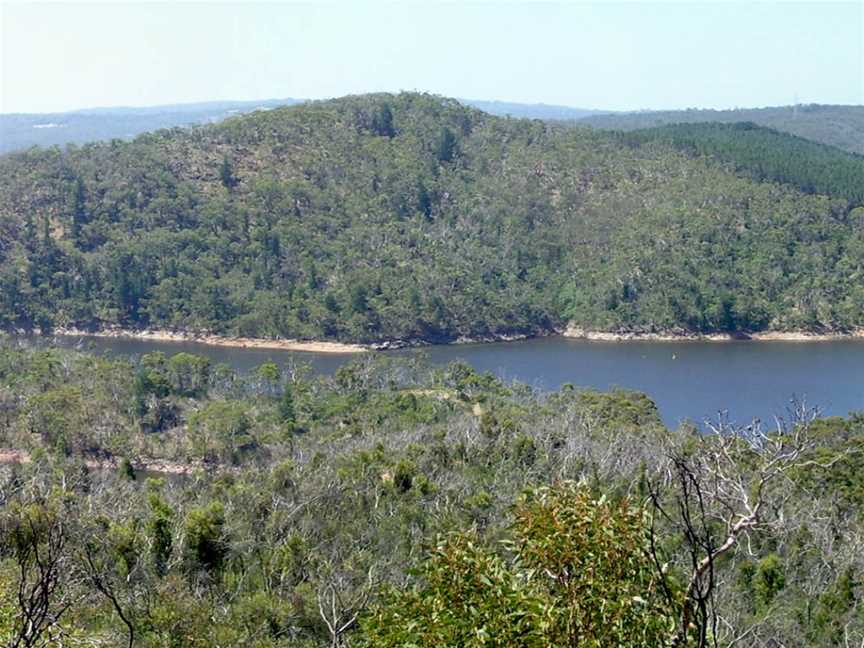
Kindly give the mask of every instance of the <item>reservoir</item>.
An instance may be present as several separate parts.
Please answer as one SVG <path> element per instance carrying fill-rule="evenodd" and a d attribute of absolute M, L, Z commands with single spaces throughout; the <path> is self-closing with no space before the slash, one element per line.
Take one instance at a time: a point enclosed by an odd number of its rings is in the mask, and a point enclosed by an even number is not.
<path fill-rule="evenodd" d="M 786 416 L 793 398 L 819 409 L 822 415 L 845 415 L 854 411 L 864 411 L 864 340 L 801 342 L 776 341 L 676 342 L 604 342 L 552 337 L 512 342 L 441 346 L 385 352 L 389 356 L 421 354 L 438 366 L 461 359 L 481 371 L 490 371 L 506 381 L 516 380 L 543 390 L 555 390 L 564 383 L 603 390 L 621 388 L 641 391 L 653 398 L 666 424 L 674 427 L 687 420 L 700 424 L 715 419 L 722 410 L 736 423 L 750 423 L 754 417 L 773 426 L 774 416 Z M 185 342 L 160 342 L 113 338 L 58 338 L 66 346 L 76 344 L 93 351 L 134 356 L 156 350 L 169 354 L 185 351 L 206 356 L 214 363 L 227 363 L 242 373 L 266 361 L 308 363 L 314 371 L 329 374 L 358 356 L 221 347 Z"/>

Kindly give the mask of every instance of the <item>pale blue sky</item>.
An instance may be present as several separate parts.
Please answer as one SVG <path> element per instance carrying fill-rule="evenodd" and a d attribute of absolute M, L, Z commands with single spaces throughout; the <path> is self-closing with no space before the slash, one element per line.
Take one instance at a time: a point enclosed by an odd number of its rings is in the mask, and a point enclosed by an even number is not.
<path fill-rule="evenodd" d="M 222 99 L 319 98 L 371 91 L 423 90 L 456 97 L 551 103 L 606 109 L 761 106 L 804 102 L 864 104 L 864 2 L 558 2 L 389 2 L 376 1 L 296 3 L 215 2 L 53 3 L 0 0 L 0 112 L 41 112 L 110 105 L 148 105 Z"/>

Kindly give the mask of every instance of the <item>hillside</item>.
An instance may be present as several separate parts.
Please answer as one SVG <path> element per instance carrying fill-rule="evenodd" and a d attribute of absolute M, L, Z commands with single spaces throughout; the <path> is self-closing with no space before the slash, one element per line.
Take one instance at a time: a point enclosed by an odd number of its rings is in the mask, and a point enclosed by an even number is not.
<path fill-rule="evenodd" d="M 696 155 L 709 156 L 726 162 L 758 181 L 770 181 L 791 184 L 805 193 L 830 195 L 845 198 L 854 206 L 864 205 L 864 157 L 771 129 L 758 126 L 749 121 L 731 124 L 715 123 L 675 124 L 621 133 L 620 140 L 632 146 L 640 146 L 648 142 L 662 142 Z"/>
<path fill-rule="evenodd" d="M 725 110 L 650 111 L 596 115 L 579 119 L 578 124 L 606 130 L 632 130 L 656 127 L 669 124 L 715 122 L 724 123 L 749 122 L 858 154 L 864 154 L 864 106 L 812 105 Z"/>
<path fill-rule="evenodd" d="M 301 99 L 286 98 L 255 101 L 219 101 L 146 107 L 107 107 L 55 113 L 20 113 L 0 114 L 0 154 L 26 149 L 35 146 L 61 146 L 116 139 L 131 139 L 138 135 L 160 129 L 216 123 L 231 116 L 260 110 L 302 103 Z M 494 115 L 524 118 L 558 120 L 572 120 L 599 113 L 598 111 L 563 106 L 475 100 L 459 100 L 464 104 Z"/>
<path fill-rule="evenodd" d="M 576 646 L 701 647 L 698 636 L 718 615 L 717 645 L 833 647 L 864 641 L 860 539 L 864 533 L 864 416 L 816 421 L 803 416 L 782 435 L 757 436 L 759 428 L 722 428 L 722 435 L 666 430 L 651 399 L 639 393 L 578 391 L 570 385 L 550 394 L 481 374 L 461 362 L 435 369 L 405 358 L 368 355 L 324 378 L 268 362 L 243 375 L 188 353 L 149 353 L 135 359 L 10 344 L 0 336 L 0 482 L 4 499 L 0 517 L 0 636 L 37 646 L 58 630 L 86 646 L 304 648 L 351 645 L 367 648 L 559 648 Z M 748 528 L 715 554 L 704 617 L 686 613 L 695 596 L 683 590 L 698 562 L 721 545 L 729 528 L 742 519 Z M 48 609 L 49 621 L 28 623 L 29 610 Z M 680 623 L 692 640 L 673 641 Z M 566 631 L 578 623 L 580 641 Z"/>
<path fill-rule="evenodd" d="M 0 514 L 0 636 L 37 646 L 58 630 L 87 646 L 305 648 L 329 646 L 471 648 L 515 648 L 704 646 L 697 637 L 718 616 L 718 645 L 836 647 L 864 640 L 860 585 L 864 492 L 864 418 L 797 421 L 784 435 L 755 436 L 753 427 L 704 434 L 664 429 L 652 400 L 639 393 L 579 391 L 568 385 L 551 394 L 499 379 L 460 363 L 435 369 L 405 358 L 367 355 L 329 377 L 317 377 L 269 362 L 243 375 L 190 354 L 148 353 L 136 359 L 9 344 L 0 337 L 0 482 L 4 499 Z M 704 592 L 712 593 L 704 615 L 687 614 L 696 597 L 684 590 L 697 562 L 720 546 L 728 528 L 741 519 L 748 529 L 721 549 Z M 49 621 L 27 623 L 32 609 L 48 609 Z M 674 640 L 680 625 L 691 640 Z M 577 623 L 582 641 L 566 632 Z"/>
<path fill-rule="evenodd" d="M 37 150 L 0 157 L 0 322 L 4 327 L 65 326 L 196 329 L 255 337 L 277 336 L 348 341 L 416 340 L 434 341 L 549 332 L 570 323 L 587 328 L 636 331 L 841 330 L 864 325 L 862 218 L 845 199 L 817 195 L 735 174 L 728 164 L 687 154 L 659 141 L 632 148 L 612 134 L 495 117 L 439 97 L 407 93 L 351 97 L 254 113 L 203 128 L 161 131 L 126 142 L 91 145 L 68 151 Z"/>
<path fill-rule="evenodd" d="M 864 155 L 864 107 L 820 105 L 720 111 L 709 110 L 614 112 L 539 103 L 533 104 L 483 100 L 459 99 L 460 103 L 496 116 L 569 122 L 604 130 L 637 130 L 670 124 L 715 122 L 722 123 L 749 122 L 856 153 Z M 215 123 L 233 115 L 301 103 L 302 99 L 285 98 L 256 101 L 222 101 L 142 107 L 109 107 L 54 113 L 32 113 L 0 114 L 0 154 L 36 146 L 60 146 L 115 139 L 130 139 L 138 135 L 159 129 Z"/>

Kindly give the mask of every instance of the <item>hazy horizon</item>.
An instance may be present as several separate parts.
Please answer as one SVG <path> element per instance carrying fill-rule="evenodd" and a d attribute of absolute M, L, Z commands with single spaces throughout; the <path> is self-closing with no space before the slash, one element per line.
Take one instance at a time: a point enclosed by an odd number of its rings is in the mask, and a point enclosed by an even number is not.
<path fill-rule="evenodd" d="M 93 111 L 150 110 L 175 107 L 179 108 L 211 104 L 236 103 L 240 104 L 269 103 L 280 101 L 302 102 L 311 101 L 324 101 L 367 93 L 352 93 L 348 95 L 335 95 L 331 97 L 308 98 L 296 97 L 266 97 L 254 99 L 244 99 L 226 98 L 166 103 L 131 105 L 127 104 L 109 105 L 90 105 L 71 108 L 67 110 L 28 112 L 20 111 L 0 112 L 3 116 L 22 115 L 48 115 L 79 113 L 87 113 Z M 689 106 L 678 108 L 670 108 L 658 107 L 627 110 L 606 109 L 601 107 L 565 105 L 540 101 L 521 102 L 490 98 L 468 97 L 452 97 L 431 91 L 424 90 L 419 92 L 456 99 L 461 102 L 476 103 L 510 104 L 525 106 L 534 106 L 591 111 L 599 114 L 608 113 L 670 112 L 692 110 L 718 111 L 751 110 L 792 107 L 793 103 L 772 105 L 743 105 L 726 108 L 705 108 L 698 106 Z M 850 104 L 827 104 L 819 102 L 799 102 L 799 105 L 864 106 L 864 101 Z M 376 90 L 369 93 L 386 93 L 397 94 L 404 90 Z"/>
<path fill-rule="evenodd" d="M 260 101 L 276 98 L 320 99 L 367 92 L 413 90 L 473 100 L 552 105 L 606 111 L 755 108 L 805 103 L 861 105 L 864 101 L 864 7 L 858 2 L 708 3 L 677 2 L 587 3 L 496 2 L 391 4 L 369 0 L 362 2 L 244 4 L 204 2 L 111 4 L 6 2 L 0 5 L 0 113 L 47 113 L 107 107 L 142 107 L 218 101 Z"/>

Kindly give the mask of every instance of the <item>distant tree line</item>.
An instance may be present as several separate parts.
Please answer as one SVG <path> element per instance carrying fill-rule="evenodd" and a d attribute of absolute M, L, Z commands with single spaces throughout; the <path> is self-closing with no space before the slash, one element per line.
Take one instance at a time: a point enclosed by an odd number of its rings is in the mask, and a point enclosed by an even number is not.
<path fill-rule="evenodd" d="M 608 130 L 632 130 L 652 128 L 678 124 L 719 123 L 729 124 L 747 122 L 864 156 L 864 106 L 852 105 L 799 104 L 794 105 L 760 108 L 746 108 L 719 110 L 693 108 L 674 111 L 651 111 L 590 115 L 573 122 L 576 125 Z"/>

